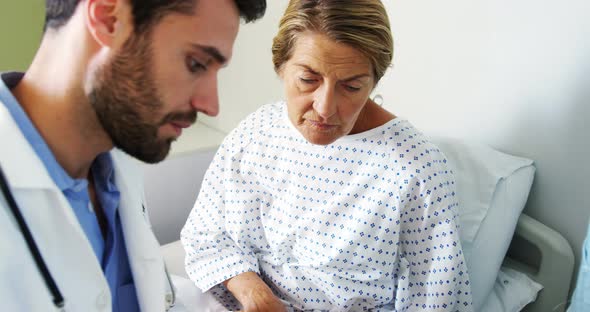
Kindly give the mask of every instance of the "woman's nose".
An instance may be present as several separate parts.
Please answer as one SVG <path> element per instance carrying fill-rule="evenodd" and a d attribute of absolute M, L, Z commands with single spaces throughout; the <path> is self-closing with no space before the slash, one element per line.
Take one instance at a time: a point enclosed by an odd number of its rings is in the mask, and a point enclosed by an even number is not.
<path fill-rule="evenodd" d="M 324 85 L 317 89 L 315 96 L 313 107 L 317 114 L 323 118 L 327 119 L 334 115 L 337 111 L 337 104 L 335 99 L 334 88 L 328 85 Z"/>

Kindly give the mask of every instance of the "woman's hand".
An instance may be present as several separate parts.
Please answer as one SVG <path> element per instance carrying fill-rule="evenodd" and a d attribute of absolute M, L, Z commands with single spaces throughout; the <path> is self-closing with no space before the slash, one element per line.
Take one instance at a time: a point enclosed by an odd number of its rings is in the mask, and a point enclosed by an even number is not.
<path fill-rule="evenodd" d="M 287 312 L 286 308 L 279 298 L 275 296 L 269 286 L 254 272 L 245 272 L 234 277 L 228 280 L 224 283 L 227 288 L 236 298 L 242 305 L 244 312 Z"/>

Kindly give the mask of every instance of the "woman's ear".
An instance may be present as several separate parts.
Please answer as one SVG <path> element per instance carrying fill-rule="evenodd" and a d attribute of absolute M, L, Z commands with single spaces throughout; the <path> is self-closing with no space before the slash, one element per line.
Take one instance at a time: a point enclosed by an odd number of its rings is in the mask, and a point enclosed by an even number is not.
<path fill-rule="evenodd" d="M 102 46 L 112 47 L 113 43 L 117 41 L 117 37 L 123 35 L 123 31 L 126 27 L 131 19 L 130 17 L 131 11 L 129 8 L 123 8 L 123 6 L 128 4 L 121 0 L 86 0 L 84 6 L 87 28 L 97 43 Z"/>
<path fill-rule="evenodd" d="M 280 66 L 277 70 L 277 74 L 280 80 L 284 81 L 285 68 L 285 64 L 284 63 L 280 65 Z"/>

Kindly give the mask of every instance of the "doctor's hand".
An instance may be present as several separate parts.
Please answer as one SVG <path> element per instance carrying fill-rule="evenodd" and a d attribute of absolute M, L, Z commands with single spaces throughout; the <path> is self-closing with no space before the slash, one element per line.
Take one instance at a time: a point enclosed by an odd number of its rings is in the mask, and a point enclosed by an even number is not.
<path fill-rule="evenodd" d="M 278 297 L 275 296 L 269 286 L 254 272 L 244 272 L 224 282 L 226 287 L 241 304 L 244 312 L 286 312 L 287 310 L 285 306 Z"/>

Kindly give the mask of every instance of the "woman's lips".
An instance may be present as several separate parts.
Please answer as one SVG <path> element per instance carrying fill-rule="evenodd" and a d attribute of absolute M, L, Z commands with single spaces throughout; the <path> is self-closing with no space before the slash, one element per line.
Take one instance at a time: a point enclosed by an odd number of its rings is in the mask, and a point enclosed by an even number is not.
<path fill-rule="evenodd" d="M 324 131 L 331 130 L 337 127 L 337 125 L 330 124 L 317 121 L 309 120 L 306 121 L 314 128 Z"/>

